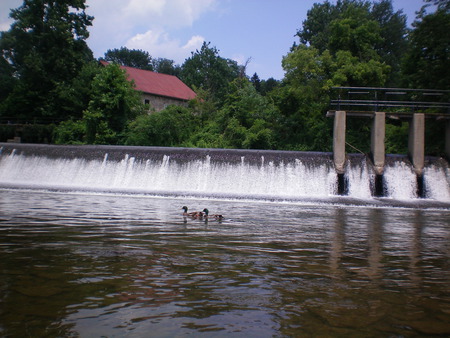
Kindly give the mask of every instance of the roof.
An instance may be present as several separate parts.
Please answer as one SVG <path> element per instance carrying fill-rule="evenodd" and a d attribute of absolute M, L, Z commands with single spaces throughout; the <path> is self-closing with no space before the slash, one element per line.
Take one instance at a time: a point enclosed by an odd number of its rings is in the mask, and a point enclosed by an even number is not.
<path fill-rule="evenodd" d="M 192 90 L 178 78 L 172 75 L 163 74 L 141 69 L 123 66 L 119 66 L 125 70 L 130 80 L 134 81 L 136 90 L 146 93 L 161 96 L 173 98 L 181 100 L 190 100 L 196 98 L 196 93 Z M 102 65 L 108 65 L 109 63 L 105 61 L 100 61 Z"/>

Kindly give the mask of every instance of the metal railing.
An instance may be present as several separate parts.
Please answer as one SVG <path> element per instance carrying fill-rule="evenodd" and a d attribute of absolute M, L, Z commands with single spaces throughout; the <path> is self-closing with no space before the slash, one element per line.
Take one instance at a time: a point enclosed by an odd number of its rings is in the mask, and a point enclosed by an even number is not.
<path fill-rule="evenodd" d="M 337 110 L 344 110 L 348 112 L 361 113 L 385 112 L 401 114 L 421 113 L 450 116 L 450 90 L 416 89 L 394 88 L 360 87 L 332 87 L 332 95 L 336 98 L 331 100 L 330 106 Z"/>

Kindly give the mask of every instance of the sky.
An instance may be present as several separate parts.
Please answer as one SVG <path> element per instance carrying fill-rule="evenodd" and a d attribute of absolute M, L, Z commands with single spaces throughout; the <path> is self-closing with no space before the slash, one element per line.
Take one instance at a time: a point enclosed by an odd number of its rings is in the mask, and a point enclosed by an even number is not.
<path fill-rule="evenodd" d="M 324 2 L 317 0 L 87 0 L 87 14 L 95 17 L 93 24 L 89 29 L 91 35 L 87 41 L 96 58 L 102 57 L 108 49 L 120 48 L 124 46 L 130 49 L 139 49 L 147 51 L 154 58 L 168 58 L 181 65 L 192 53 L 200 49 L 205 40 L 218 49 L 221 57 L 235 60 L 240 64 L 248 62 L 247 75 L 251 76 L 256 72 L 260 79 L 274 78 L 279 80 L 283 78 L 284 74 L 281 64 L 282 58 L 288 53 L 290 48 L 298 39 L 295 35 L 306 18 L 307 12 L 314 4 Z M 0 31 L 8 30 L 12 22 L 9 16 L 10 9 L 21 7 L 23 0 L 0 0 Z M 394 10 L 402 10 L 407 16 L 409 25 L 414 21 L 415 13 L 424 4 L 423 0 L 393 0 Z"/>

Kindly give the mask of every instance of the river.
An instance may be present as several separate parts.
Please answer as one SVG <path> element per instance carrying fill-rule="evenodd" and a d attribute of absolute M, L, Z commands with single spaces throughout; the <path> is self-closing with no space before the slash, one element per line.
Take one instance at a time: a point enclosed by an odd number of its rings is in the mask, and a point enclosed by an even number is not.
<path fill-rule="evenodd" d="M 297 337 L 301 336 L 384 337 L 450 336 L 450 209 L 438 207 L 395 206 L 387 203 L 373 204 L 343 202 L 299 201 L 238 200 L 229 198 L 159 197 L 142 194 L 128 194 L 84 191 L 80 192 L 1 188 L 0 196 L 0 336 L 11 337 L 209 337 Z M 181 208 L 184 204 L 192 210 L 208 209 L 226 216 L 222 222 L 198 220 L 183 217 Z"/>

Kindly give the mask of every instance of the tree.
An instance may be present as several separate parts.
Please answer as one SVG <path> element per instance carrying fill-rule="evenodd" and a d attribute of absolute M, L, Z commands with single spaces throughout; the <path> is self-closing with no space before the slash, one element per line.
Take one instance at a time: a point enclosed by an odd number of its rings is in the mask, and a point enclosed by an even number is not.
<path fill-rule="evenodd" d="M 16 80 L 13 75 L 13 69 L 9 63 L 4 58 L 0 58 L 0 102 L 1 102 L 6 99 L 11 92 Z"/>
<path fill-rule="evenodd" d="M 276 109 L 272 103 L 265 97 L 259 94 L 253 84 L 246 78 L 237 78 L 229 84 L 229 89 L 223 106 L 216 116 L 217 130 L 228 147 L 236 148 L 259 149 L 273 149 L 275 145 L 274 134 L 272 128 Z"/>
<path fill-rule="evenodd" d="M 409 44 L 407 38 L 409 31 L 407 27 L 407 18 L 402 11 L 394 12 L 391 0 L 383 0 L 379 2 L 374 2 L 372 7 L 371 16 L 380 26 L 380 34 L 381 40 L 375 46 L 375 48 L 382 61 L 391 67 L 390 77 L 387 82 L 387 85 L 395 87 L 400 85 L 400 76 L 402 59 L 405 55 L 408 49 Z"/>
<path fill-rule="evenodd" d="M 446 89 L 450 89 L 450 59 L 449 55 L 450 49 L 450 36 L 448 33 L 450 30 L 450 1 L 441 1 L 437 10 L 433 13 L 427 14 L 424 7 L 413 24 L 414 28 L 410 35 L 411 47 L 405 59 L 403 69 L 405 77 L 405 85 L 415 88 Z"/>
<path fill-rule="evenodd" d="M 406 24 L 406 16 L 400 11 L 394 12 L 391 0 L 383 0 L 379 2 L 373 2 L 358 0 L 338 0 L 335 5 L 327 1 L 320 4 L 315 4 L 308 12 L 307 18 L 303 23 L 302 28 L 297 33 L 301 44 L 315 48 L 321 53 L 328 49 L 333 55 L 342 50 L 349 51 L 351 55 L 357 57 L 364 62 L 374 60 L 389 66 L 389 72 L 386 84 L 395 84 L 399 77 L 401 60 L 407 49 L 407 41 L 406 36 L 408 32 Z"/>
<path fill-rule="evenodd" d="M 330 151 L 331 135 L 330 123 L 326 118 L 324 113 L 329 103 L 328 89 L 333 85 L 333 78 L 336 62 L 328 50 L 322 53 L 317 48 L 300 45 L 283 58 L 282 64 L 286 72 L 283 86 L 273 92 L 271 96 L 280 110 L 281 114 L 277 130 L 278 139 L 289 150 L 299 150 Z"/>
<path fill-rule="evenodd" d="M 238 77 L 240 73 L 239 67 L 235 61 L 229 59 L 225 59 L 219 56 L 219 51 L 214 47 L 210 47 L 210 43 L 204 42 L 200 50 L 198 50 L 189 58 L 185 61 L 182 67 L 181 79 L 189 86 L 208 90 L 215 100 L 224 98 L 229 82 Z"/>
<path fill-rule="evenodd" d="M 329 2 L 314 5 L 303 24 L 303 29 L 297 31 L 301 44 L 293 46 L 290 53 L 283 58 L 282 64 L 285 72 L 284 86 L 270 94 L 280 109 L 281 117 L 277 132 L 280 141 L 292 149 L 324 151 L 330 150 L 331 142 L 325 142 L 331 139 L 331 123 L 324 117 L 329 103 L 329 89 L 334 86 L 386 86 L 392 67 L 382 58 L 390 53 L 391 44 L 385 44 L 383 27 L 387 27 L 389 21 L 395 21 L 390 0 L 385 0 L 376 5 L 371 6 L 370 2 L 353 0 L 340 0 L 334 5 Z M 367 149 L 370 129 L 367 120 L 351 120 L 347 139 L 359 148 Z M 401 23 L 397 28 L 403 34 Z"/>
<path fill-rule="evenodd" d="M 153 62 L 154 71 L 165 74 L 177 76 L 177 77 L 180 76 L 181 71 L 181 67 L 178 65 L 176 65 L 174 61 L 169 59 L 163 58 L 157 58 L 159 59 L 154 59 Z"/>
<path fill-rule="evenodd" d="M 93 80 L 91 97 L 88 106 L 83 115 L 83 120 L 86 125 L 86 142 L 92 144 L 117 144 L 126 126 L 127 122 L 135 117 L 144 110 L 140 98 L 140 94 L 134 90 L 133 85 L 127 78 L 125 71 L 116 64 L 112 64 L 103 68 L 99 74 Z"/>
<path fill-rule="evenodd" d="M 29 120 L 36 117 L 66 118 L 60 115 L 59 110 L 64 98 L 60 96 L 62 90 L 78 73 L 84 64 L 93 59 L 92 54 L 85 41 L 89 35 L 87 27 L 91 25 L 93 18 L 85 13 L 85 0 L 63 0 L 59 1 L 43 0 L 25 0 L 22 6 L 12 11 L 10 15 L 15 21 L 9 31 L 2 33 L 0 39 L 0 57 L 11 66 L 11 70 L 15 79 L 13 88 L 2 105 L 3 111 L 7 114 L 25 118 Z"/>
<path fill-rule="evenodd" d="M 173 105 L 169 105 L 166 109 L 149 115 L 145 114 L 139 116 L 129 124 L 126 134 L 126 145 L 152 146 L 182 146 L 186 144 L 193 133 L 195 133 L 199 125 L 199 118 L 186 108 Z"/>
<path fill-rule="evenodd" d="M 148 52 L 141 50 L 129 49 L 125 47 L 121 47 L 120 49 L 110 49 L 105 53 L 104 58 L 106 61 L 116 63 L 120 65 L 125 66 L 147 70 L 153 71 L 154 70 L 152 58 Z"/>
<path fill-rule="evenodd" d="M 437 6 L 439 10 L 445 10 L 449 11 L 450 9 L 450 0 L 424 0 L 427 4 L 431 4 Z"/>
<path fill-rule="evenodd" d="M 264 80 L 261 81 L 261 89 L 260 93 L 263 95 L 266 95 L 275 89 L 280 85 L 280 81 L 278 81 L 271 77 L 270 79 Z"/>
<path fill-rule="evenodd" d="M 257 73 L 254 73 L 250 80 L 254 86 L 257 92 L 261 92 L 261 81 Z"/>

